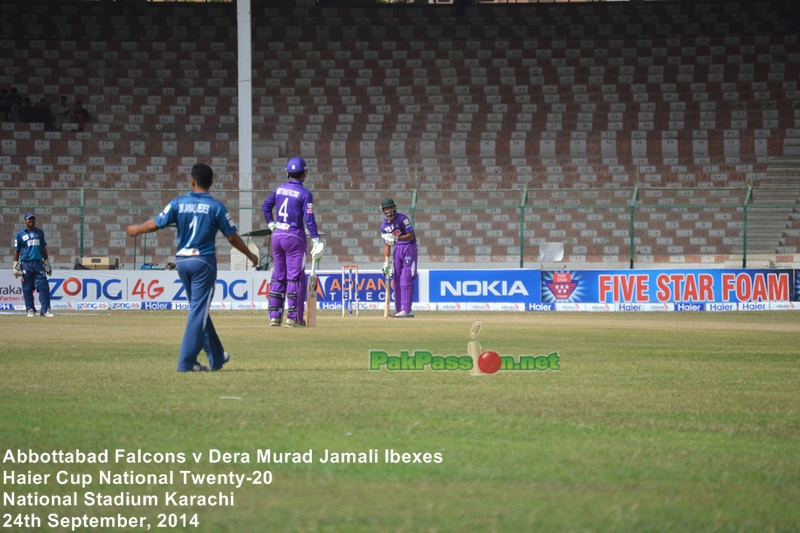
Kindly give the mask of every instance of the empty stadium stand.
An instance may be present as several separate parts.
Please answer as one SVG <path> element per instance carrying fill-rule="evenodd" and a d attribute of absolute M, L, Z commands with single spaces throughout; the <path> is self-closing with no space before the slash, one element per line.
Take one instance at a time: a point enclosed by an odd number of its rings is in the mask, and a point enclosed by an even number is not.
<path fill-rule="evenodd" d="M 301 154 L 309 163 L 322 226 L 335 261 L 379 262 L 379 199 L 391 193 L 402 207 L 414 207 L 423 264 L 462 262 L 535 264 L 542 242 L 564 242 L 566 261 L 628 264 L 632 239 L 638 261 L 656 262 L 741 262 L 744 205 L 750 185 L 778 188 L 772 198 L 789 204 L 768 216 L 757 209 L 770 195 L 754 195 L 749 247 L 758 243 L 780 263 L 799 258 L 795 212 L 800 196 L 791 166 L 776 171 L 776 163 L 800 158 L 800 46 L 797 35 L 786 34 L 787 1 L 760 1 L 478 5 L 459 18 L 448 6 L 392 6 L 368 8 L 253 7 L 253 62 L 254 206 L 240 206 L 255 228 L 261 226 L 260 201 L 282 178 L 286 158 Z M 12 1 L 1 4 L 0 83 L 32 98 L 83 100 L 93 119 L 81 133 L 68 123 L 59 131 L 46 131 L 41 123 L 2 122 L 0 154 L 4 226 L 23 200 L 10 189 L 38 191 L 29 201 L 53 206 L 58 261 L 68 264 L 85 251 L 73 244 L 76 230 L 93 255 L 118 254 L 129 267 L 135 262 L 121 229 L 131 218 L 150 216 L 181 189 L 183 177 L 195 161 L 209 161 L 217 173 L 220 193 L 230 204 L 238 202 L 237 48 L 235 3 L 148 3 L 144 11 L 124 15 L 102 2 L 41 3 Z M 76 213 L 75 189 L 92 189 L 95 214 Z M 154 254 L 170 256 L 171 241 L 169 235 L 152 237 Z M 125 214 L 101 210 L 127 207 Z M 630 215 L 632 197 L 639 212 Z"/>

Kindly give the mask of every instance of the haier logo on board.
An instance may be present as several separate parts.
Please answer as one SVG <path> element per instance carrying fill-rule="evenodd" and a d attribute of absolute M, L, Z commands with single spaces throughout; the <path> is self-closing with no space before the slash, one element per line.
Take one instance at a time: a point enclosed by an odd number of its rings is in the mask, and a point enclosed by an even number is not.
<path fill-rule="evenodd" d="M 172 310 L 172 302 L 156 301 L 154 302 L 141 302 L 141 310 Z"/>
<path fill-rule="evenodd" d="M 743 302 L 739 304 L 739 310 L 750 311 L 765 311 L 770 309 L 770 305 L 765 302 Z"/>
<path fill-rule="evenodd" d="M 469 280 L 452 282 L 446 281 L 442 281 L 440 285 L 440 296 L 456 296 L 477 297 L 500 296 L 513 296 L 517 295 L 530 296 L 522 281 L 490 281 Z"/>

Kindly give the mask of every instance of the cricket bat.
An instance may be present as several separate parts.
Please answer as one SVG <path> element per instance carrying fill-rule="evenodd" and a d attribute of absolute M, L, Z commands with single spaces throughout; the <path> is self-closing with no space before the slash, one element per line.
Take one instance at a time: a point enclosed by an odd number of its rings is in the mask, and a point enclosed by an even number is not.
<path fill-rule="evenodd" d="M 393 257 L 393 244 L 390 244 L 389 247 L 389 256 L 388 254 L 389 267 L 385 282 L 385 299 L 384 318 L 389 318 L 390 314 L 391 298 L 391 281 L 393 277 L 393 270 L 394 266 Z"/>
<path fill-rule="evenodd" d="M 319 261 L 312 258 L 312 267 L 308 282 L 307 291 L 306 314 L 306 327 L 316 327 L 317 295 L 317 281 L 316 268 Z"/>

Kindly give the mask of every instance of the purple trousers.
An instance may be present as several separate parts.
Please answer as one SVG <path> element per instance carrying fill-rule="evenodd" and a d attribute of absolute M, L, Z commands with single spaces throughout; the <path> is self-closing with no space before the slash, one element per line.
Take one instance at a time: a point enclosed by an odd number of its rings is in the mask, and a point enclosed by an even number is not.
<path fill-rule="evenodd" d="M 304 267 L 305 263 L 306 241 L 304 232 L 283 231 L 279 230 L 272 235 L 273 269 L 270 287 L 269 310 L 269 318 L 281 318 L 285 302 L 287 309 L 287 317 L 298 322 L 303 322 L 302 312 L 304 307 L 302 300 L 305 295 L 305 276 Z"/>
<path fill-rule="evenodd" d="M 417 266 L 418 250 L 416 244 L 398 244 L 394 245 L 394 272 L 395 308 L 396 312 L 403 311 L 410 314 L 414 295 L 414 281 L 417 275 Z"/>

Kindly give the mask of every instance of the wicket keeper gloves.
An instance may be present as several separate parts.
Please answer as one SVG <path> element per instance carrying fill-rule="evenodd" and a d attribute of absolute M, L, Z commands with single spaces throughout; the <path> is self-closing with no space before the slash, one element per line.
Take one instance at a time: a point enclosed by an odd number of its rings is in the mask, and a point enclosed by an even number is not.
<path fill-rule="evenodd" d="M 316 260 L 320 259 L 323 255 L 324 246 L 323 242 L 319 239 L 312 239 L 312 243 L 311 254 L 313 259 Z"/>
<path fill-rule="evenodd" d="M 52 269 L 48 259 L 44 259 L 46 260 L 43 260 L 43 265 L 47 276 L 51 276 L 52 274 Z"/>
<path fill-rule="evenodd" d="M 15 277 L 19 277 L 18 278 L 23 276 L 23 272 L 21 268 L 20 263 L 19 261 L 13 261 L 12 271 Z"/>

